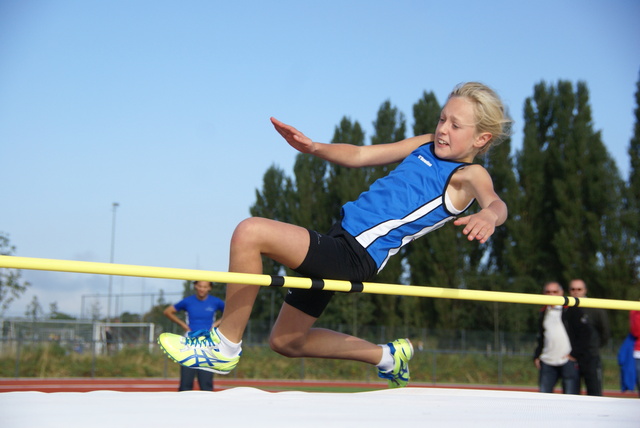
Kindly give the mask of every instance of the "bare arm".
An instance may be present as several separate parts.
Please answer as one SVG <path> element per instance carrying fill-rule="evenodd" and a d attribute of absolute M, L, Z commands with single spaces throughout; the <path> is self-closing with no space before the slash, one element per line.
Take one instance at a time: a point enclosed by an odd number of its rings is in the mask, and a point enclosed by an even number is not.
<path fill-rule="evenodd" d="M 434 140 L 434 136 L 430 134 L 413 137 L 393 143 L 362 146 L 347 144 L 330 144 L 315 142 L 293 127 L 285 124 L 271 117 L 274 127 L 290 145 L 300 152 L 310 154 L 339 165 L 352 168 L 370 166 L 384 165 L 400 161 L 421 145 Z"/>
<path fill-rule="evenodd" d="M 188 326 L 184 321 L 177 317 L 177 311 L 173 305 L 169 305 L 163 312 L 164 315 L 172 321 L 182 327 L 185 331 L 185 332 L 189 332 L 191 330 Z"/>
<path fill-rule="evenodd" d="M 482 209 L 478 212 L 474 214 L 456 219 L 454 225 L 464 225 L 463 233 L 467 236 L 469 240 L 477 240 L 481 243 L 485 243 L 494 232 L 496 227 L 503 224 L 506 220 L 508 215 L 508 210 L 506 205 L 495 192 L 491 178 L 486 170 L 479 165 L 472 165 L 456 173 L 455 180 L 451 180 L 455 190 L 461 194 L 466 195 L 468 199 L 475 198 Z"/>

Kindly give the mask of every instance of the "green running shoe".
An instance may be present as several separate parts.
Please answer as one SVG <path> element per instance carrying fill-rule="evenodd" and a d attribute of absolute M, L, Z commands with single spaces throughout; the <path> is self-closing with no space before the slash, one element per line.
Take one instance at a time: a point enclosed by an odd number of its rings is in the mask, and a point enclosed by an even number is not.
<path fill-rule="evenodd" d="M 234 357 L 227 357 L 221 354 L 218 345 L 221 340 L 217 333 L 217 329 L 211 330 L 200 330 L 193 332 L 189 332 L 187 337 L 175 334 L 167 333 L 162 333 L 157 340 L 160 346 L 170 359 L 184 366 L 203 370 L 225 375 L 231 372 L 236 366 L 240 359 L 241 353 Z"/>
<path fill-rule="evenodd" d="M 386 379 L 390 388 L 394 388 L 405 387 L 408 383 L 410 376 L 408 362 L 413 356 L 413 347 L 409 339 L 398 339 L 388 343 L 392 355 L 394 359 L 394 369 L 384 372 L 379 370 L 377 375 L 381 378 Z"/>

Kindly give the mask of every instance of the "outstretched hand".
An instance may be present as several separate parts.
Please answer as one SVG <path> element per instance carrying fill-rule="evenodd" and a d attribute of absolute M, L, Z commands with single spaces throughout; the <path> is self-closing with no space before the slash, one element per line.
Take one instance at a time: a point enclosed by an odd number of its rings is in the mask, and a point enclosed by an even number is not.
<path fill-rule="evenodd" d="M 270 119 L 277 132 L 295 149 L 303 153 L 312 153 L 314 144 L 313 141 L 295 128 L 285 124 L 272 117 Z"/>
<path fill-rule="evenodd" d="M 463 234 L 467 235 L 469 241 L 477 240 L 481 243 L 485 243 L 494 232 L 496 227 L 496 222 L 497 216 L 491 211 L 487 209 L 483 209 L 477 213 L 467 216 L 458 218 L 454 221 L 454 225 L 459 226 L 464 225 Z"/>

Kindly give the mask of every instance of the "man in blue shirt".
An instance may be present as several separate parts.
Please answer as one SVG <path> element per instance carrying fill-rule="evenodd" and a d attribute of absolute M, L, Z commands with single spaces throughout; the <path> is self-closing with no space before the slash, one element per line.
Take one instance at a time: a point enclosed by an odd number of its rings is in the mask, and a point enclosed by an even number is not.
<path fill-rule="evenodd" d="M 194 294 L 183 299 L 174 305 L 169 306 L 164 310 L 164 315 L 184 329 L 186 333 L 202 330 L 210 330 L 218 325 L 219 321 L 215 322 L 217 311 L 223 312 L 225 304 L 222 300 L 209 294 L 213 285 L 208 281 L 194 281 Z M 193 390 L 194 378 L 197 374 L 200 390 L 207 391 L 213 391 L 213 373 L 208 371 L 200 370 L 181 366 L 181 375 L 179 391 L 186 391 Z M 187 315 L 186 322 L 179 318 L 176 313 L 180 311 L 185 311 Z"/>

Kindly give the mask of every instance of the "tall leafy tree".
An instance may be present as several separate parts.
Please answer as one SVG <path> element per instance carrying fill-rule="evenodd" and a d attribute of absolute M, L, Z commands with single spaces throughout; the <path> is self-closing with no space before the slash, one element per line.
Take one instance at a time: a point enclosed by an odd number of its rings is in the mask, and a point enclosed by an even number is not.
<path fill-rule="evenodd" d="M 563 170 L 564 176 L 554 182 L 555 189 L 558 194 L 558 206 L 555 213 L 559 228 L 553 242 L 562 270 L 562 275 L 557 276 L 567 281 L 576 277 L 588 278 L 590 292 L 593 297 L 606 297 L 616 294 L 615 283 L 605 284 L 602 277 L 603 265 L 603 255 L 611 245 L 613 239 L 615 247 L 621 236 L 619 217 L 623 184 L 616 166 L 601 140 L 600 132 L 595 132 L 592 128 L 591 112 L 588 102 L 588 91 L 585 83 L 578 83 L 575 93 L 567 82 L 559 82 L 560 100 L 567 102 L 566 110 L 572 109 L 570 128 L 567 133 L 567 141 L 564 148 Z"/>
<path fill-rule="evenodd" d="M 461 282 L 460 267 L 464 258 L 461 248 L 457 245 L 458 233 L 453 225 L 448 224 L 435 232 L 427 235 L 411 243 L 406 249 L 407 257 L 410 268 L 410 280 L 412 284 L 438 287 L 457 288 Z M 419 315 L 423 319 L 415 321 L 417 325 L 425 325 L 431 327 L 436 327 L 444 324 L 449 325 L 457 319 L 461 312 L 457 310 L 459 304 L 453 301 L 438 299 L 421 299 Z M 413 130 L 414 135 L 422 135 L 430 133 L 434 133 L 440 116 L 441 107 L 433 92 L 424 92 L 422 96 L 413 106 L 414 123 Z"/>
<path fill-rule="evenodd" d="M 331 213 L 334 215 L 332 219 L 334 222 L 339 220 L 340 208 L 347 202 L 355 200 L 363 191 L 367 190 L 369 183 L 367 180 L 366 170 L 362 168 L 349 168 L 334 164 L 329 164 L 328 188 Z M 336 144 L 350 144 L 358 146 L 363 146 L 365 142 L 365 134 L 361 126 L 357 121 L 353 122 L 348 117 L 343 117 L 340 123 L 334 130 L 334 134 L 331 143 Z"/>
<path fill-rule="evenodd" d="M 587 85 L 580 82 L 575 88 L 570 82 L 561 81 L 554 85 L 539 84 L 535 86 L 533 98 L 527 99 L 525 107 L 525 138 L 518 165 L 520 184 L 524 197 L 519 220 L 523 222 L 519 230 L 527 240 L 518 237 L 518 243 L 523 247 L 519 255 L 527 261 L 524 267 L 538 283 L 550 278 L 567 281 L 574 277 L 590 278 L 590 290 L 595 294 L 603 293 L 603 285 L 599 275 L 602 269 L 602 258 L 607 234 L 616 232 L 605 228 L 613 223 L 606 221 L 617 217 L 617 200 L 621 192 L 621 181 L 615 164 L 602 143 L 600 133 L 593 130 Z"/>
<path fill-rule="evenodd" d="M 328 230 L 332 223 L 332 219 L 336 214 L 329 212 L 329 197 L 326 179 L 328 172 L 328 165 L 326 161 L 309 154 L 299 153 L 296 157 L 294 168 L 295 189 L 290 207 L 291 211 L 292 223 L 315 230 L 323 232 Z"/>
<path fill-rule="evenodd" d="M 635 99 L 636 101 L 636 107 L 634 111 L 635 120 L 634 131 L 629 147 L 628 152 L 630 159 L 630 170 L 627 188 L 627 207 L 625 219 L 625 228 L 627 239 L 629 243 L 629 259 L 628 269 L 631 279 L 629 286 L 630 292 L 626 298 L 637 299 L 640 295 L 640 183 L 640 78 L 636 85 Z"/>
<path fill-rule="evenodd" d="M 629 144 L 630 169 L 628 182 L 624 187 L 621 194 L 617 193 L 613 195 L 616 211 L 620 215 L 607 217 L 604 226 L 604 246 L 601 256 L 602 270 L 599 277 L 606 297 L 619 299 L 636 300 L 640 297 L 640 79 L 636 85 L 635 97 L 636 101 L 634 132 Z M 628 328 L 628 312 L 616 311 L 610 311 L 610 318 L 612 331 L 619 332 L 619 336 L 624 335 Z M 609 189 L 612 194 L 616 189 Z"/>
<path fill-rule="evenodd" d="M 495 291 L 526 292 L 537 292 L 535 285 L 528 279 L 522 269 L 516 248 L 522 200 L 522 193 L 517 181 L 514 163 L 511 153 L 511 140 L 508 138 L 500 144 L 492 146 L 486 155 L 479 157 L 476 161 L 484 166 L 492 178 L 494 189 L 508 207 L 509 215 L 505 223 L 496 229 L 489 241 L 482 245 L 471 245 L 471 255 L 464 282 L 468 288 Z M 515 325 L 528 326 L 532 321 L 529 313 L 514 305 L 507 305 L 495 303 L 475 303 L 466 311 L 465 324 L 468 328 L 479 328 L 498 331 L 502 328 L 511 328 Z M 480 209 L 476 204 L 475 209 Z"/>
<path fill-rule="evenodd" d="M 636 129 L 629 148 L 631 171 L 626 187 L 598 132 L 593 130 L 587 85 L 560 81 L 556 84 L 538 83 L 524 105 L 524 138 L 522 148 L 512 158 L 510 140 L 492 148 L 487 156 L 479 159 L 492 176 L 496 191 L 509 206 L 509 218 L 487 244 L 469 243 L 457 228 L 450 224 L 416 241 L 392 260 L 375 281 L 449 287 L 539 293 L 542 282 L 549 279 L 565 281 L 573 277 L 586 277 L 592 297 L 638 298 L 638 290 L 640 185 L 640 107 L 636 108 Z M 298 155 L 292 180 L 275 167 L 269 170 L 251 213 L 290 222 L 323 231 L 340 218 L 340 206 L 354 199 L 376 179 L 389 173 L 395 166 L 350 169 L 328 163 L 308 155 Z M 358 334 L 357 327 L 369 323 L 398 327 L 464 328 L 524 331 L 533 329 L 535 311 L 523 311 L 519 305 L 367 295 L 338 295 L 322 320 L 323 324 L 349 324 L 353 333 Z M 406 129 L 404 115 L 387 100 L 378 109 L 370 144 L 383 144 L 405 138 Z M 415 136 L 434 132 L 441 108 L 433 94 L 424 92 L 413 108 Z M 359 124 L 345 117 L 335 129 L 332 143 L 364 144 L 365 136 Z M 266 263 L 265 271 L 279 273 L 283 267 Z M 613 322 L 623 329 L 623 312 Z M 640 89 L 635 95 L 639 106 Z"/>
<path fill-rule="evenodd" d="M 284 222 L 289 223 L 293 221 L 292 209 L 293 185 L 291 179 L 287 177 L 284 171 L 275 165 L 272 165 L 264 174 L 263 179 L 262 190 L 256 190 L 256 203 L 250 207 L 250 214 L 255 217 L 262 217 Z M 263 258 L 264 269 L 264 273 L 276 275 L 281 273 L 282 265 L 268 258 Z"/>
<path fill-rule="evenodd" d="M 596 278 L 599 270 L 597 262 L 598 254 L 602 251 L 603 239 L 606 235 L 603 231 L 603 220 L 608 216 L 615 214 L 610 210 L 615 204 L 615 194 L 619 192 L 621 183 L 615 166 L 600 139 L 600 134 L 593 131 L 591 123 L 591 112 L 588 103 L 588 91 L 584 83 L 579 83 L 574 93 L 571 83 L 560 81 L 558 99 L 562 109 L 558 129 L 563 140 L 558 139 L 562 149 L 562 172 L 554 181 L 554 189 L 557 194 L 558 205 L 555 212 L 559 227 L 553 241 L 562 269 L 562 278 L 567 281 L 574 277 Z M 601 284 L 596 282 L 590 286 L 590 291 L 600 295 Z"/>
<path fill-rule="evenodd" d="M 180 327 L 164 315 L 164 311 L 169 303 L 167 301 L 165 297 L 164 290 L 161 289 L 155 305 L 147 312 L 142 317 L 142 322 L 151 322 L 158 326 L 161 332 L 171 332 L 179 334 L 183 334 Z M 93 318 L 94 319 L 98 318 L 95 314 Z M 180 313 L 181 318 L 185 314 Z M 185 281 L 186 284 L 189 281 Z"/>
<path fill-rule="evenodd" d="M 264 173 L 262 190 L 256 190 L 256 202 L 250 209 L 251 216 L 262 217 L 289 223 L 293 222 L 292 208 L 294 192 L 292 182 L 281 168 L 273 165 Z M 268 321 L 270 325 L 273 325 L 285 291 L 278 288 L 267 287 L 259 292 L 254 305 L 253 319 L 257 321 Z M 273 275 L 279 275 L 286 273 L 283 265 L 267 257 L 263 257 L 263 273 Z"/>
<path fill-rule="evenodd" d="M 329 200 L 329 212 L 333 214 L 332 222 L 339 221 L 341 207 L 347 202 L 355 200 L 359 194 L 368 189 L 367 172 L 364 168 L 349 168 L 334 164 L 329 164 L 328 188 Z M 349 295 L 337 292 L 323 317 L 323 323 L 344 324 L 349 325 L 351 334 L 358 335 L 359 326 L 376 322 L 373 316 L 374 308 L 372 296 L 368 294 L 361 294 Z M 365 134 L 360 124 L 356 121 L 351 121 L 348 117 L 343 117 L 339 124 L 335 129 L 331 144 L 350 144 L 362 147 L 365 143 Z"/>
<path fill-rule="evenodd" d="M 510 217 L 515 220 L 513 226 L 515 245 L 511 252 L 514 269 L 519 274 L 533 277 L 536 282 L 543 280 L 548 276 L 544 268 L 546 260 L 544 255 L 548 250 L 549 241 L 546 228 L 541 230 L 536 228 L 550 220 L 548 202 L 544 191 L 545 179 L 545 173 L 543 167 L 546 155 L 547 139 L 551 127 L 550 120 L 550 96 L 545 85 L 542 83 L 535 86 L 533 96 L 526 98 L 524 108 L 524 135 L 522 147 L 516 156 L 516 167 L 521 194 L 515 214 L 510 211 Z"/>
<path fill-rule="evenodd" d="M 32 300 L 25 310 L 25 316 L 26 316 L 33 321 L 35 321 L 42 318 L 44 314 L 44 311 L 41 305 L 37 296 L 33 296 Z"/>
<path fill-rule="evenodd" d="M 54 320 L 71 320 L 76 319 L 76 318 L 68 314 L 59 311 L 57 302 L 52 302 L 49 306 L 49 311 L 48 318 Z"/>
<path fill-rule="evenodd" d="M 517 157 L 518 182 L 523 196 L 514 203 L 515 211 L 511 210 L 511 219 L 516 221 L 510 226 L 513 243 L 508 253 L 511 267 L 511 281 L 518 281 L 524 292 L 535 292 L 545 280 L 555 279 L 565 283 L 571 278 L 580 277 L 586 279 L 592 297 L 615 297 L 620 291 L 621 271 L 611 267 L 620 263 L 623 252 L 619 246 L 622 241 L 619 202 L 624 189 L 615 164 L 602 142 L 600 133 L 593 130 L 588 90 L 585 83 L 579 82 L 575 87 L 571 82 L 561 81 L 554 85 L 542 82 L 534 86 L 534 95 L 525 101 L 523 146 Z"/>
<path fill-rule="evenodd" d="M 373 123 L 374 129 L 374 134 L 371 138 L 371 145 L 389 143 L 406 139 L 406 122 L 403 114 L 387 100 L 379 107 L 376 119 Z M 387 296 L 375 295 L 374 300 L 377 310 L 375 315 L 377 319 L 385 320 L 389 326 L 398 326 L 402 323 L 399 307 L 401 299 L 397 296 Z M 402 251 L 390 259 L 376 279 L 376 282 L 397 284 L 401 282 L 403 275 L 403 261 L 404 253 Z M 379 178 L 385 176 L 398 165 L 390 164 L 368 168 L 368 182 L 372 183 Z"/>
<path fill-rule="evenodd" d="M 634 133 L 629 146 L 628 152 L 630 159 L 629 187 L 630 191 L 630 198 L 637 208 L 640 203 L 640 77 L 636 85 L 635 99 L 636 101 L 636 107 L 634 111 L 635 120 L 634 129 Z M 635 235 L 640 237 L 640 234 Z"/>
<path fill-rule="evenodd" d="M 520 260 L 522 272 L 532 276 L 538 283 L 554 277 L 560 271 L 555 262 L 556 256 L 552 246 L 553 234 L 557 228 L 553 213 L 556 205 L 550 181 L 559 168 L 550 167 L 548 159 L 554 160 L 559 157 L 552 141 L 553 131 L 555 89 L 542 82 L 535 86 L 533 96 L 526 99 L 524 111 L 524 136 L 522 149 L 518 154 L 517 166 L 520 186 L 523 193 L 518 229 L 516 256 Z"/>
<path fill-rule="evenodd" d="M 515 174 L 514 162 L 511 156 L 511 140 L 507 139 L 500 144 L 492 146 L 489 152 L 478 160 L 487 170 L 492 178 L 495 191 L 507 205 L 510 215 L 503 226 L 497 228 L 486 246 L 475 246 L 482 251 L 479 262 L 483 263 L 481 269 L 487 272 L 497 272 L 510 276 L 516 273 L 516 268 L 513 264 L 509 252 L 514 245 L 512 228 L 517 221 L 517 208 L 520 202 L 521 195 Z"/>
<path fill-rule="evenodd" d="M 374 134 L 371 138 L 371 145 L 390 143 L 406 139 L 406 122 L 404 114 L 399 111 L 397 107 L 392 106 L 391 102 L 388 100 L 381 104 L 378 110 L 376 119 L 373 123 L 374 129 Z M 377 166 L 369 169 L 369 183 L 373 183 L 377 179 L 387 175 L 390 171 L 394 169 L 397 164 L 391 164 L 387 165 Z"/>

